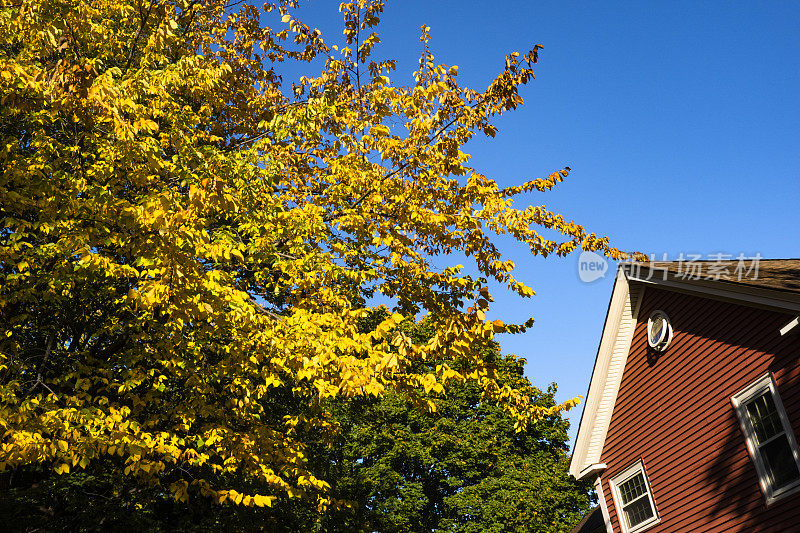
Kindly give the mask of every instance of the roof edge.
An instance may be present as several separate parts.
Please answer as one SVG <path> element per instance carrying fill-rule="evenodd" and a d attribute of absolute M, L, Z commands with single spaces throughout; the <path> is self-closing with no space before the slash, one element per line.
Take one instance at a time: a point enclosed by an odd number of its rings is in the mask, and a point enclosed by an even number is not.
<path fill-rule="evenodd" d="M 752 306 L 795 313 L 800 313 L 800 296 L 796 293 L 768 287 L 759 287 L 722 281 L 698 279 L 683 279 L 676 276 L 671 272 L 658 268 L 644 270 L 640 264 L 622 263 L 619 268 L 625 271 L 626 278 L 631 282 L 636 282 L 648 285 L 655 285 L 662 288 L 702 294 L 706 297 L 747 304 Z"/>

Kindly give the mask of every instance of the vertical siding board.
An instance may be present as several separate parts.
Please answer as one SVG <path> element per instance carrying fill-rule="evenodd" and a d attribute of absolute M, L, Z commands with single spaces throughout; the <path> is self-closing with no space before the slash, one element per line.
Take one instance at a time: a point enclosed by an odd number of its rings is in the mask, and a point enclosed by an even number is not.
<path fill-rule="evenodd" d="M 641 458 L 644 463 L 661 522 L 647 532 L 784 531 L 787 524 L 800 524 L 800 493 L 793 494 L 767 507 L 738 422 L 730 400 L 731 396 L 768 371 L 772 372 L 795 434 L 800 437 L 800 337 L 780 337 L 778 330 L 791 319 L 792 315 L 651 287 L 644 293 L 636 323 L 632 322 L 633 336 L 601 457 L 608 467 L 603 477 L 603 486 L 614 531 L 621 531 L 617 511 L 611 493 L 610 479 Z M 670 348 L 658 357 L 648 356 L 646 325 L 650 312 L 659 308 L 668 314 L 675 331 Z"/>

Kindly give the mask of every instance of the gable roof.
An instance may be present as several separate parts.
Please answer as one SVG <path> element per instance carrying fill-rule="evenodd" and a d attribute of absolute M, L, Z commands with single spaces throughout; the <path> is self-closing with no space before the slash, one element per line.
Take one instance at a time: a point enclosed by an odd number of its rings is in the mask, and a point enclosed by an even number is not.
<path fill-rule="evenodd" d="M 707 297 L 800 314 L 800 259 L 761 260 L 757 264 L 757 271 L 752 263 L 744 265 L 754 268 L 746 275 L 741 275 L 735 270 L 740 267 L 740 261 L 694 261 L 690 264 L 685 261 L 640 263 L 623 263 L 618 270 L 577 435 L 570 465 L 570 474 L 579 479 L 601 472 L 605 467 L 600 461 L 603 447 L 627 360 L 642 294 L 646 286 L 655 285 L 666 289 L 692 293 Z M 779 332 L 783 334 L 790 329 L 791 323 Z M 691 266 L 693 271 L 687 272 L 687 266 Z"/>

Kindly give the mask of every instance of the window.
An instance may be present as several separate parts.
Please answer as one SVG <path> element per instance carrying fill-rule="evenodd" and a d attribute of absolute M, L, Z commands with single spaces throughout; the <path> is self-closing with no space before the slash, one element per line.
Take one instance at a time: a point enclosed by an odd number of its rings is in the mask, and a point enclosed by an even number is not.
<path fill-rule="evenodd" d="M 641 531 L 658 522 L 654 501 L 647 480 L 642 461 L 641 460 L 610 480 L 618 515 L 625 533 L 632 533 Z"/>
<path fill-rule="evenodd" d="M 733 397 L 732 402 L 739 418 L 749 452 L 757 470 L 761 487 L 768 504 L 800 487 L 800 452 L 771 374 L 767 374 Z"/>
<path fill-rule="evenodd" d="M 660 352 L 666 350 L 672 339 L 673 331 L 669 318 L 664 311 L 656 310 L 649 316 L 647 329 L 648 335 L 648 345 L 655 350 Z"/>

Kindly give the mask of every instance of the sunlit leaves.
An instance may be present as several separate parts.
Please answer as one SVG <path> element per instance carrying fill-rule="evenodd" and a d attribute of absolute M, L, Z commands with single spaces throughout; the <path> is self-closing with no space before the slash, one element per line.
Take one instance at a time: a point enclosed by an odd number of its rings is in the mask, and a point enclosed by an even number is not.
<path fill-rule="evenodd" d="M 327 441 L 337 430 L 328 410 L 332 397 L 379 397 L 390 387 L 408 394 L 420 408 L 432 410 L 450 380 L 478 382 L 487 399 L 501 402 L 519 425 L 571 406 L 534 406 L 523 392 L 499 384 L 475 347 L 489 343 L 497 332 L 520 332 L 531 325 L 487 321 L 491 298 L 484 284 L 489 277 L 525 298 L 534 291 L 513 276 L 514 264 L 501 256 L 496 237 L 508 234 L 538 255 L 565 254 L 579 248 L 619 255 L 606 241 L 542 206 L 529 206 L 519 194 L 549 190 L 567 176 L 569 168 L 504 189 L 472 167 L 465 145 L 478 132 L 494 136 L 493 118 L 523 103 L 518 89 L 532 79 L 538 49 L 510 56 L 484 92 L 460 86 L 457 67 L 437 64 L 429 47 L 430 29 L 423 27 L 424 51 L 412 85 L 396 85 L 395 61 L 374 59 L 382 1 L 343 3 L 344 40 L 342 49 L 324 43 L 320 33 L 300 22 L 288 1 L 258 9 L 245 4 L 116 0 L 28 0 L 0 8 L 0 409 L 0 470 L 41 464 L 62 475 L 103 464 L 142 482 L 167 486 L 178 502 L 201 496 L 221 504 L 269 507 L 275 498 L 306 497 L 326 509 L 328 484 L 307 469 L 307 443 Z M 403 324 L 431 312 L 435 334 L 421 345 L 404 335 Z M 280 78 L 282 64 L 293 60 L 322 71 L 288 85 Z M 419 373 L 418 362 L 443 358 L 460 364 Z M 462 254 L 479 270 L 478 280 L 465 274 L 452 256 Z M 376 295 L 396 308 L 388 314 L 375 311 Z"/>

